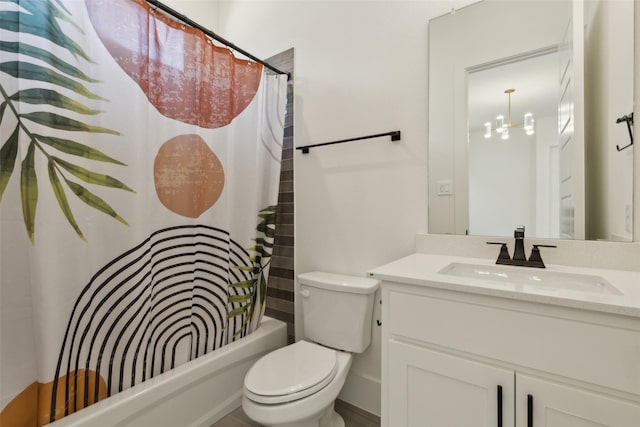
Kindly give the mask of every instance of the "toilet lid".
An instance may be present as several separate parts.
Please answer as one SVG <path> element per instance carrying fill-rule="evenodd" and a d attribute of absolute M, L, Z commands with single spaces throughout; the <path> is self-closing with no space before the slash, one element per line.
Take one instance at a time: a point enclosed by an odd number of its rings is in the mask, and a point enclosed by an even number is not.
<path fill-rule="evenodd" d="M 253 365 L 245 377 L 244 386 L 249 398 L 260 403 L 280 403 L 295 400 L 312 394 L 326 386 L 334 377 L 337 371 L 337 354 L 334 350 L 304 341 L 298 341 L 297 343 L 281 348 L 264 356 Z"/>

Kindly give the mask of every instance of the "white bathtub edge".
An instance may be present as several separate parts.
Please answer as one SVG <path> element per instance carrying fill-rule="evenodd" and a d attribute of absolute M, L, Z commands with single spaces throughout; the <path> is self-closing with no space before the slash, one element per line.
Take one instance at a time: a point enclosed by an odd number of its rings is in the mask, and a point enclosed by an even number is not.
<path fill-rule="evenodd" d="M 172 400 L 177 396 L 182 399 L 186 389 L 199 387 L 208 380 L 214 380 L 217 375 L 233 375 L 236 390 L 223 393 L 232 398 L 224 399 L 219 403 L 212 399 L 211 404 L 213 408 L 199 416 L 193 425 L 190 421 L 181 424 L 185 426 L 209 426 L 223 416 L 235 399 L 239 401 L 242 394 L 242 383 L 238 383 L 238 377 L 242 378 L 254 361 L 273 349 L 286 345 L 286 323 L 265 316 L 257 330 L 245 338 L 229 344 L 203 357 L 194 360 L 99 402 L 76 413 L 48 425 L 52 427 L 80 427 L 90 425 L 94 427 L 104 427 L 134 425 L 148 425 L 173 427 L 173 424 L 157 424 L 164 417 L 153 414 L 154 406 L 160 411 L 168 411 Z M 156 420 L 151 424 L 141 424 L 145 418 L 152 420 L 155 415 Z M 193 396 L 194 401 L 203 396 Z M 188 413 L 189 409 L 179 408 Z M 221 411 L 216 413 L 216 407 Z"/>

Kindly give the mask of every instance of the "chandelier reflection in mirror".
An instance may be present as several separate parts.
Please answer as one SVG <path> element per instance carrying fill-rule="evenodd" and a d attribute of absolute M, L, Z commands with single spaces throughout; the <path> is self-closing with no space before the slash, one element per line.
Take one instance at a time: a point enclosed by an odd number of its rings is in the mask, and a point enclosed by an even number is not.
<path fill-rule="evenodd" d="M 501 139 L 508 140 L 510 135 L 510 130 L 513 128 L 523 128 L 527 135 L 533 135 L 535 132 L 535 120 L 533 117 L 532 113 L 525 113 L 522 123 L 513 124 L 511 120 L 511 95 L 516 89 L 511 88 L 505 90 L 504 93 L 508 95 L 508 112 L 507 121 L 505 124 L 505 119 L 503 115 L 498 115 L 496 118 L 496 124 L 495 129 L 492 129 L 491 123 L 487 122 L 484 124 L 485 130 L 484 138 L 491 138 L 493 130 L 500 135 Z"/>

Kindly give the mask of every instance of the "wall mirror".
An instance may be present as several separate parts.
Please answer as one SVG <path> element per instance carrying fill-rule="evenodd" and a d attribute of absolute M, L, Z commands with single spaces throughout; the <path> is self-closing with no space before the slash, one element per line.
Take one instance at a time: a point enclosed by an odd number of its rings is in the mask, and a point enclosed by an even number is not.
<path fill-rule="evenodd" d="M 625 241 L 632 241 L 633 195 L 633 145 L 629 146 L 632 134 L 633 88 L 633 0 L 560 0 L 551 2 L 484 0 L 429 21 L 429 233 L 512 236 L 515 226 L 525 225 L 528 237 Z"/>

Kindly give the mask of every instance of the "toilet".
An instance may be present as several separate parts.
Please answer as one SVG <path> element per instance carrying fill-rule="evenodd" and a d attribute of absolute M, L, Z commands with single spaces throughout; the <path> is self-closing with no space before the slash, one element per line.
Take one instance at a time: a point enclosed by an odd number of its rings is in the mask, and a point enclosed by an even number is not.
<path fill-rule="evenodd" d="M 262 357 L 250 369 L 245 377 L 242 407 L 247 416 L 259 424 L 271 427 L 344 427 L 343 418 L 334 411 L 334 403 L 343 386 L 352 362 L 352 353 L 362 353 L 370 344 L 374 296 L 380 282 L 374 279 L 320 272 L 311 272 L 298 275 L 302 305 L 305 339 L 274 351 Z"/>

